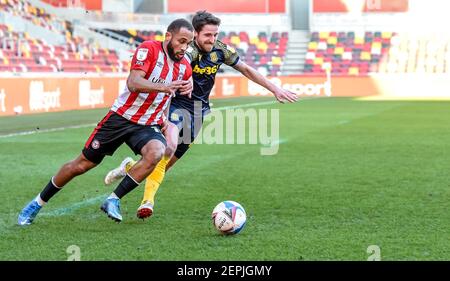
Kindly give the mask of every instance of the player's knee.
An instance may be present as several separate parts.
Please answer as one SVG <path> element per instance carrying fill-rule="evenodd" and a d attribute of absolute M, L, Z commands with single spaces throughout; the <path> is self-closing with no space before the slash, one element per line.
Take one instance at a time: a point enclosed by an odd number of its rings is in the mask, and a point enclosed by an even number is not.
<path fill-rule="evenodd" d="M 145 156 L 144 154 L 143 159 L 148 168 L 152 167 L 157 165 L 160 160 L 161 160 L 164 153 L 164 151 L 162 150 L 152 150 L 154 151 L 149 151 Z"/>
<path fill-rule="evenodd" d="M 144 150 L 143 152 L 144 152 L 142 156 L 144 162 L 148 167 L 153 166 L 155 166 L 162 158 L 164 154 L 165 150 L 165 145 L 160 142 L 155 142 Z"/>

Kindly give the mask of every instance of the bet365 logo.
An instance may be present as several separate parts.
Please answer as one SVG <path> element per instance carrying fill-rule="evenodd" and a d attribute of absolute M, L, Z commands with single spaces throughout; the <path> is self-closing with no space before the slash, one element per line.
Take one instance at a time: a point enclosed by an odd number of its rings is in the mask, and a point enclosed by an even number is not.
<path fill-rule="evenodd" d="M 216 65 L 212 67 L 209 66 L 202 68 L 199 67 L 197 63 L 194 68 L 193 71 L 194 73 L 201 74 L 206 74 L 208 75 L 216 73 L 218 70 L 218 65 Z"/>

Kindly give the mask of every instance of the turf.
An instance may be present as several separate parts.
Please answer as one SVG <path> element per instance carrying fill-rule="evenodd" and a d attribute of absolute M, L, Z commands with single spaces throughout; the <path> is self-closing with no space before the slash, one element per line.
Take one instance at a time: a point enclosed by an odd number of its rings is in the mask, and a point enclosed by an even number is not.
<path fill-rule="evenodd" d="M 382 260 L 450 260 L 449 170 L 450 120 L 449 102 L 403 101 L 361 101 L 348 98 L 305 99 L 295 104 L 265 104 L 254 107 L 258 109 L 280 109 L 280 144 L 278 153 L 272 156 L 260 156 L 261 145 L 194 145 L 188 153 L 168 174 L 158 193 L 154 216 L 144 222 L 134 216 L 144 190 L 141 186 L 122 200 L 123 223 L 118 224 L 108 219 L 98 208 L 115 186 L 105 187 L 102 182 L 104 175 L 132 153 L 125 145 L 95 169 L 71 182 L 44 207 L 33 225 L 24 228 L 16 225 L 17 214 L 26 203 L 38 193 L 62 164 L 77 156 L 93 128 L 91 126 L 52 131 L 46 129 L 97 123 L 105 114 L 107 109 L 41 114 L 0 118 L 0 135 L 35 130 L 36 134 L 0 137 L 0 260 L 67 260 L 71 253 L 66 250 L 71 245 L 79 246 L 82 260 L 306 260 L 367 260 L 370 255 L 366 249 L 371 245 L 380 246 Z M 248 213 L 247 226 L 237 236 L 221 236 L 212 227 L 210 215 L 215 205 L 224 200 L 233 200 L 242 204 Z M 271 99 L 246 98 L 214 101 L 215 107 L 263 102 Z"/>

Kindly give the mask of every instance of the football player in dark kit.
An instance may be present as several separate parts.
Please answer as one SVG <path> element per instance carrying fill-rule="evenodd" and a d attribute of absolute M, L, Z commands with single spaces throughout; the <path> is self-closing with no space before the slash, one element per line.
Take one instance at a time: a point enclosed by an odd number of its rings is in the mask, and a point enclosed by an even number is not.
<path fill-rule="evenodd" d="M 168 169 L 172 167 L 187 151 L 201 129 L 203 117 L 210 112 L 209 96 L 215 82 L 215 76 L 222 64 L 230 66 L 242 73 L 247 78 L 269 90 L 279 102 L 295 102 L 298 98 L 296 94 L 280 88 L 275 85 L 253 68 L 241 61 L 237 52 L 231 47 L 217 40 L 221 20 L 210 13 L 203 11 L 199 11 L 194 16 L 192 20 L 195 38 L 186 52 L 186 55 L 191 62 L 193 83 L 192 97 L 177 95 L 172 99 L 166 128 L 164 133 L 168 143 L 165 155 L 151 174 L 146 178 L 144 197 L 137 212 L 137 217 L 144 219 L 152 215 L 154 203 L 154 197 Z M 134 160 L 128 156 L 116 169 L 110 171 L 105 178 L 105 184 L 110 184 L 125 176 L 127 172 L 134 164 Z M 178 145 L 178 135 L 183 141 Z"/>

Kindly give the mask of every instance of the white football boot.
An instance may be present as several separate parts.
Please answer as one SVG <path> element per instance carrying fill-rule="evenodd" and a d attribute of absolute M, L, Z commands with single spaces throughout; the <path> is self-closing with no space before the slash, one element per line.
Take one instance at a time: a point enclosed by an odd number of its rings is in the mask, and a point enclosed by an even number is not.
<path fill-rule="evenodd" d="M 108 172 L 108 173 L 104 179 L 104 183 L 107 185 L 109 185 L 125 177 L 126 175 L 126 165 L 133 160 L 131 157 L 126 157 L 118 167 Z"/>

